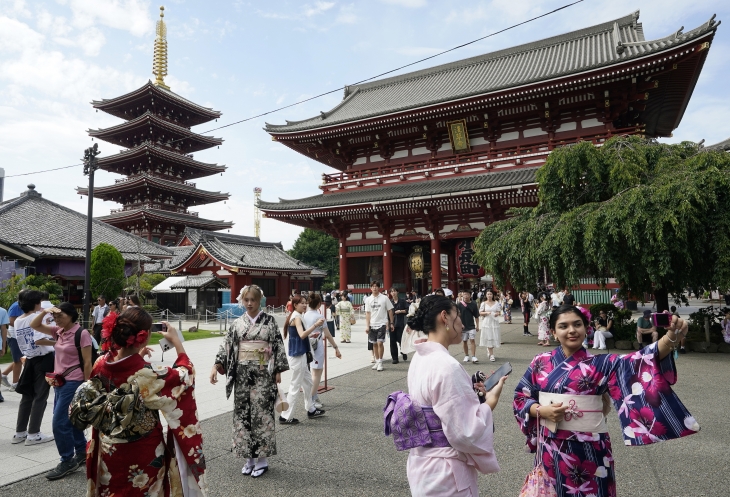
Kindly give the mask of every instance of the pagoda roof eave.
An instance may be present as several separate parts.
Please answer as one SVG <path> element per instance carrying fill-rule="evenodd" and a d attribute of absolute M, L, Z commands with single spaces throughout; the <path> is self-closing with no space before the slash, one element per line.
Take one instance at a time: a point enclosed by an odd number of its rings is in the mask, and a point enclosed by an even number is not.
<path fill-rule="evenodd" d="M 169 212 L 159 209 L 145 208 L 117 212 L 106 216 L 101 216 L 95 219 L 110 224 L 114 224 L 118 223 L 149 219 L 159 221 L 213 231 L 225 229 L 230 229 L 234 223 L 230 222 L 209 220 L 186 214 Z"/>
<path fill-rule="evenodd" d="M 156 187 L 164 191 L 176 190 L 177 192 L 190 196 L 215 202 L 229 199 L 231 194 L 203 190 L 192 186 L 148 175 L 144 173 L 111 185 L 94 188 L 94 198 L 101 198 L 116 193 L 120 193 L 147 185 Z M 78 187 L 76 192 L 82 195 L 88 195 L 88 188 Z"/>
<path fill-rule="evenodd" d="M 90 104 L 95 108 L 124 119 L 126 118 L 123 113 L 114 112 L 113 107 L 130 104 L 138 100 L 145 99 L 150 96 L 170 100 L 189 112 L 200 116 L 198 119 L 194 119 L 193 125 L 202 124 L 221 117 L 222 113 L 211 108 L 204 107 L 180 96 L 169 90 L 160 87 L 149 81 L 139 88 L 121 96 L 109 99 L 94 100 Z"/>
<path fill-rule="evenodd" d="M 707 35 L 713 35 L 720 22 L 713 19 L 684 34 L 681 29 L 669 36 L 654 40 L 645 41 L 637 12 L 628 16 L 570 33 L 499 51 L 361 85 L 346 88 L 344 100 L 331 110 L 314 117 L 298 121 L 289 121 L 283 125 L 266 124 L 264 130 L 276 137 L 314 132 L 327 133 L 344 126 L 392 116 L 396 114 L 416 112 L 428 107 L 520 89 L 530 85 L 547 83 L 568 77 L 575 77 L 621 64 L 632 63 L 693 42 Z M 590 54 L 583 59 L 592 63 L 568 60 L 577 49 L 576 45 Z"/>
<path fill-rule="evenodd" d="M 89 136 L 100 139 L 123 146 L 127 146 L 122 142 L 116 140 L 112 137 L 116 134 L 125 132 L 132 132 L 136 129 L 143 127 L 147 128 L 150 124 L 169 131 L 178 135 L 174 140 L 178 141 L 183 140 L 196 141 L 202 146 L 196 147 L 194 151 L 201 150 L 215 146 L 219 146 L 223 143 L 223 139 L 198 134 L 184 127 L 165 120 L 148 111 L 136 118 L 108 128 L 93 130 L 87 130 Z"/>
<path fill-rule="evenodd" d="M 196 177 L 202 177 L 209 174 L 216 174 L 225 172 L 228 166 L 201 162 L 181 153 L 169 151 L 157 146 L 146 143 L 130 149 L 123 150 L 116 154 L 103 157 L 98 159 L 97 164 L 99 168 L 113 172 L 112 166 L 121 162 L 145 155 L 154 155 L 163 160 L 168 160 L 179 165 L 200 170 L 203 175 L 193 176 Z"/>

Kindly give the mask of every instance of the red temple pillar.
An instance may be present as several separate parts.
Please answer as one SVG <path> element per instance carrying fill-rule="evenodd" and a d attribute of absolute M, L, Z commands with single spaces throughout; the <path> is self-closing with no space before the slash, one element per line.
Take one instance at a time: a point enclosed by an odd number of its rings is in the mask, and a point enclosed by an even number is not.
<path fill-rule="evenodd" d="M 346 238 L 341 236 L 339 244 L 339 290 L 346 290 L 348 281 L 347 266 L 347 261 Z"/>
<path fill-rule="evenodd" d="M 441 272 L 440 259 L 441 251 L 439 234 L 433 232 L 431 242 L 431 253 L 432 291 L 441 287 Z"/>
<path fill-rule="evenodd" d="M 383 283 L 384 291 L 388 292 L 392 286 L 392 255 L 391 251 L 390 246 L 387 239 L 383 239 Z"/>
<path fill-rule="evenodd" d="M 457 269 L 456 266 L 456 260 L 455 253 L 453 245 L 450 244 L 448 248 L 448 288 L 452 290 L 456 295 L 459 290 Z"/>
<path fill-rule="evenodd" d="M 229 284 L 231 291 L 231 299 L 230 303 L 238 303 L 237 299 L 240 293 L 240 292 L 244 285 L 243 277 L 235 273 L 229 277 Z"/>

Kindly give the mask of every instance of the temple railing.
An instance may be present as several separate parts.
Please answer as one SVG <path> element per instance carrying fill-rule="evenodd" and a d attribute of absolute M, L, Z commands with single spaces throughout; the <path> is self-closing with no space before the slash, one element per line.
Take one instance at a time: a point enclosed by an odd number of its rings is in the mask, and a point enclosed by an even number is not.
<path fill-rule="evenodd" d="M 347 171 L 329 174 L 323 173 L 321 189 L 331 191 L 349 187 L 372 186 L 383 183 L 433 176 L 442 177 L 461 173 L 466 169 L 482 166 L 486 169 L 525 165 L 540 165 L 553 149 L 583 141 L 590 141 L 599 146 L 611 137 L 616 135 L 644 133 L 640 128 L 615 129 L 610 132 L 604 131 L 588 136 L 557 140 L 534 144 L 527 144 L 504 147 L 493 150 L 454 155 L 443 158 L 424 158 L 396 164 L 384 164 L 379 166 L 365 167 Z"/>
<path fill-rule="evenodd" d="M 111 209 L 110 214 L 136 210 L 146 208 L 159 210 L 174 213 L 189 215 L 195 217 L 199 217 L 199 212 L 193 211 L 188 211 L 186 208 L 174 207 L 163 204 L 153 203 L 136 203 L 134 204 L 130 204 L 118 209 Z"/>
<path fill-rule="evenodd" d="M 183 180 L 167 175 L 146 171 L 145 174 L 161 179 L 177 183 L 196 188 L 196 183 L 191 182 Z M 125 183 L 137 179 L 138 175 L 136 175 L 123 178 L 115 179 L 115 184 Z"/>

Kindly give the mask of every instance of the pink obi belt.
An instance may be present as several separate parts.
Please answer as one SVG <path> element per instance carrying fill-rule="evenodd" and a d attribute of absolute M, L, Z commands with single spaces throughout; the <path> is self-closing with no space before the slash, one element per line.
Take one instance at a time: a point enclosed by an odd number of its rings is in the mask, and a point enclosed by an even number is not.
<path fill-rule="evenodd" d="M 395 447 L 399 451 L 411 449 L 417 447 L 451 447 L 443 431 L 441 420 L 435 413 L 432 407 L 422 406 L 415 401 L 407 394 L 400 390 L 389 395 L 384 411 L 384 428 L 386 436 L 393 435 Z"/>

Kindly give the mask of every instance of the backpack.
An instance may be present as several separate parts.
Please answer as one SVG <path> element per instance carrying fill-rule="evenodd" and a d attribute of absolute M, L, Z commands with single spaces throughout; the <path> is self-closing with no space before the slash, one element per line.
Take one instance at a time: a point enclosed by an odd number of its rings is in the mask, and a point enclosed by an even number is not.
<path fill-rule="evenodd" d="M 77 349 L 79 360 L 79 364 L 83 372 L 84 366 L 84 362 L 81 347 L 81 339 L 82 329 L 80 325 L 75 334 L 75 346 Z M 99 351 L 93 346 L 93 342 L 92 340 L 91 353 L 91 362 L 92 368 L 99 356 Z"/>

